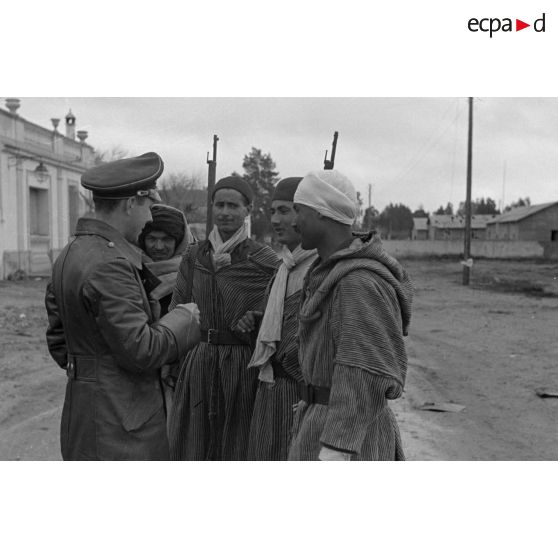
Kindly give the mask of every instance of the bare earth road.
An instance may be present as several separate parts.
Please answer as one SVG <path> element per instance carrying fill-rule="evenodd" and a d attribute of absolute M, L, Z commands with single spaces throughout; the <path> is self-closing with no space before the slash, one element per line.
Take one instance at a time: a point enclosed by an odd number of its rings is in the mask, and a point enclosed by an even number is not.
<path fill-rule="evenodd" d="M 409 260 L 404 263 L 414 280 L 416 291 L 410 335 L 408 339 L 409 369 L 404 398 L 391 403 L 399 419 L 408 460 L 558 460 L 558 398 L 539 398 L 534 389 L 541 387 L 558 390 L 558 263 L 476 261 L 473 271 L 471 287 L 462 287 L 460 263 L 446 260 Z M 58 430 L 66 376 L 49 357 L 44 340 L 46 320 L 43 304 L 45 280 L 0 283 L 0 460 L 59 460 Z M 464 410 L 454 413 L 419 410 L 424 403 L 455 403 L 465 406 Z"/>

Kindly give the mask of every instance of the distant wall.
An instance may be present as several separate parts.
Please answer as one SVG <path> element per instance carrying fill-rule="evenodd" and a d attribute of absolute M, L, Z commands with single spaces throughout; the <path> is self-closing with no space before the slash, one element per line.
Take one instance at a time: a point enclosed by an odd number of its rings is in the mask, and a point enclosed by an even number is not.
<path fill-rule="evenodd" d="M 558 250 L 545 249 L 545 244 L 533 241 L 484 241 L 472 240 L 471 245 L 471 257 L 500 258 L 547 258 L 558 259 Z M 395 257 L 424 256 L 445 256 L 449 255 L 458 256 L 463 254 L 463 241 L 437 240 L 407 240 L 403 241 L 391 240 L 383 240 L 384 248 Z"/>

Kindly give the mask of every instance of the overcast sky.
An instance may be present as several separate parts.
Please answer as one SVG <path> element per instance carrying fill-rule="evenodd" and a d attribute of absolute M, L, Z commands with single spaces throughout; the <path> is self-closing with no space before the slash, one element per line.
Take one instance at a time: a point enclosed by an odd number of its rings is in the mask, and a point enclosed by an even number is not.
<path fill-rule="evenodd" d="M 64 132 L 63 118 L 70 108 L 76 117 L 78 129 L 89 131 L 88 143 L 100 150 L 120 146 L 134 155 L 156 150 L 163 158 L 166 172 L 183 172 L 199 174 L 205 182 L 207 176 L 206 153 L 211 150 L 213 133 L 219 135 L 217 178 L 242 170 L 242 159 L 253 146 L 271 153 L 281 177 L 300 175 L 323 166 L 324 151 L 330 150 L 334 130 L 339 132 L 335 168 L 350 178 L 368 206 L 368 184 L 372 184 L 372 205 L 381 210 L 389 203 L 404 203 L 414 210 L 421 205 L 429 212 L 450 201 L 455 205 L 465 199 L 467 127 L 468 110 L 466 98 L 23 98 L 19 113 L 22 117 L 49 128 L 51 117 L 61 118 L 60 131 Z M 505 205 L 520 197 L 530 196 L 532 204 L 558 200 L 558 98 L 475 98 L 474 113 L 473 198 L 488 196 Z"/>

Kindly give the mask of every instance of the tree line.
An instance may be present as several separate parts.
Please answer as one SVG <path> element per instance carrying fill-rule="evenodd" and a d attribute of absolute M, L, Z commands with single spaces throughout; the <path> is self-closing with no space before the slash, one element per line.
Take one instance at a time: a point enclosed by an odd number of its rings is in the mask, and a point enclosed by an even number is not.
<path fill-rule="evenodd" d="M 252 234 L 261 240 L 271 236 L 271 226 L 269 220 L 269 213 L 275 185 L 281 178 L 276 168 L 276 164 L 270 153 L 264 153 L 260 148 L 252 147 L 251 151 L 244 156 L 242 163 L 242 173 L 234 172 L 235 176 L 240 176 L 250 184 L 255 194 L 251 228 Z M 184 212 L 189 222 L 194 223 L 206 222 L 207 188 L 206 176 L 179 172 L 166 174 L 158 183 L 163 202 L 179 209 Z M 390 203 L 380 212 L 373 205 L 363 209 L 363 202 L 361 194 L 357 192 L 360 216 L 356 228 L 361 231 L 377 230 L 385 239 L 409 239 L 414 226 L 413 217 L 429 218 L 429 213 L 421 206 L 413 212 L 407 205 Z M 500 215 L 495 199 L 481 197 L 471 202 L 472 215 Z M 98 164 L 128 156 L 128 151 L 119 146 L 97 153 L 95 162 Z M 451 202 L 441 206 L 432 214 L 463 217 L 465 213 L 465 202 L 461 201 L 456 210 Z M 529 197 L 525 197 L 511 203 L 504 208 L 504 212 L 531 204 Z"/>

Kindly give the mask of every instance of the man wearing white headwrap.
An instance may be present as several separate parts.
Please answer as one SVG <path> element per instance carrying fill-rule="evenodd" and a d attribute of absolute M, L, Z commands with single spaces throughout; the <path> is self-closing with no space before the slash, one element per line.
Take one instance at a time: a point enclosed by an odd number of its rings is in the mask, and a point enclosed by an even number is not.
<path fill-rule="evenodd" d="M 280 181 L 274 191 L 271 208 L 271 223 L 277 240 L 282 246 L 281 257 L 283 261 L 271 284 L 253 355 L 249 365 L 258 369 L 260 382 L 256 396 L 249 437 L 248 460 L 286 460 L 293 421 L 293 406 L 298 402 L 298 384 L 302 379 L 298 361 L 296 337 L 301 289 L 305 273 L 317 255 L 315 250 L 308 251 L 301 248 L 299 235 L 293 228 L 295 214 L 293 208 L 293 196 L 302 177 L 289 177 Z M 255 311 L 244 316 L 239 322 L 240 331 L 251 331 L 255 325 Z"/>
<path fill-rule="evenodd" d="M 305 176 L 296 192 L 294 202 L 300 205 L 305 205 L 313 209 L 322 215 L 345 225 L 353 225 L 357 212 L 357 200 L 355 190 L 350 180 L 336 170 L 325 170 L 310 173 Z"/>
<path fill-rule="evenodd" d="M 299 359 L 303 380 L 288 459 L 293 460 L 383 460 L 404 459 L 398 427 L 387 400 L 401 396 L 405 380 L 407 361 L 404 340 L 409 325 L 413 289 L 408 275 L 398 262 L 385 252 L 378 237 L 372 234 L 353 235 L 351 226 L 356 216 L 356 192 L 349 180 L 337 171 L 320 171 L 307 174 L 301 182 L 294 197 L 296 215 L 295 228 L 300 232 L 303 249 L 317 249 L 319 255 L 310 268 L 304 280 L 299 318 Z"/>

